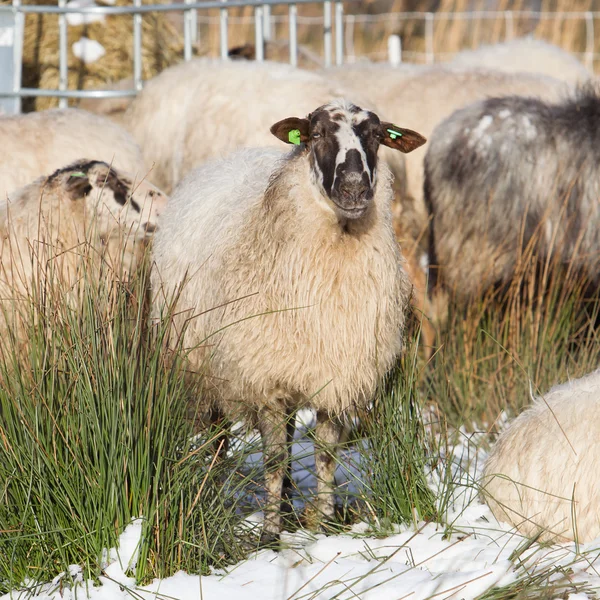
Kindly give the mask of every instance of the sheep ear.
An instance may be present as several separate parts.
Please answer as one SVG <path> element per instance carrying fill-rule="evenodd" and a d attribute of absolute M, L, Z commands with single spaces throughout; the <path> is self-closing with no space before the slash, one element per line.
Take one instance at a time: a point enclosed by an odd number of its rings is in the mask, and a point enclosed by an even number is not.
<path fill-rule="evenodd" d="M 65 173 L 64 186 L 67 193 L 71 200 L 77 200 L 89 194 L 92 189 L 88 175 L 88 174 L 80 170 L 73 170 Z"/>
<path fill-rule="evenodd" d="M 270 128 L 271 133 L 280 140 L 286 143 L 298 145 L 309 141 L 309 134 L 310 124 L 308 119 L 303 119 L 294 117 L 290 117 L 276 123 Z"/>
<path fill-rule="evenodd" d="M 425 137 L 412 130 L 399 127 L 390 122 L 382 122 L 380 125 L 380 132 L 382 136 L 381 144 L 404 153 L 409 153 L 423 145 L 427 141 Z"/>

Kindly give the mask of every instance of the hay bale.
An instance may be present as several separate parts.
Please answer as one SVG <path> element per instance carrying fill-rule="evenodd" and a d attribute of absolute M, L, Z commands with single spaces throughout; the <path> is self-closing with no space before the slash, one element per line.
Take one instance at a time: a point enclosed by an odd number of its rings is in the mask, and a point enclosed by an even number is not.
<path fill-rule="evenodd" d="M 68 26 L 68 89 L 95 89 L 131 76 L 133 71 L 133 15 L 105 16 L 105 21 Z M 26 15 L 25 22 L 23 57 L 23 86 L 57 90 L 59 81 L 59 35 L 57 15 Z M 181 37 L 164 13 L 155 13 L 142 16 L 142 77 L 148 80 L 181 57 L 183 45 Z M 102 44 L 106 54 L 94 62 L 87 64 L 74 55 L 72 47 L 83 36 Z M 38 97 L 32 105 L 24 108 L 41 110 L 58 106 L 58 98 Z M 25 4 L 55 4 L 55 0 L 25 0 Z M 132 5 L 128 0 L 117 0 L 116 5 Z M 152 0 L 143 0 L 143 4 L 152 4 Z M 70 105 L 78 104 L 75 99 Z"/>

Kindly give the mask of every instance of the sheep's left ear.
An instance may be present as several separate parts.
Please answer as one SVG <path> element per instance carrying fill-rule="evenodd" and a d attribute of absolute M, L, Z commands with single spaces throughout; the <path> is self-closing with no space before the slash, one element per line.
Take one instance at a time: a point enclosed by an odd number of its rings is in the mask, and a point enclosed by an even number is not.
<path fill-rule="evenodd" d="M 86 172 L 79 170 L 73 170 L 70 172 L 65 172 L 64 187 L 71 200 L 76 200 L 89 194 L 92 188 L 88 174 Z"/>
<path fill-rule="evenodd" d="M 283 142 L 298 145 L 309 141 L 309 136 L 310 124 L 308 119 L 303 119 L 294 117 L 290 117 L 275 123 L 270 129 L 271 133 Z"/>
<path fill-rule="evenodd" d="M 423 145 L 427 141 L 425 137 L 412 130 L 399 127 L 390 122 L 382 122 L 380 125 L 380 132 L 382 136 L 381 144 L 404 153 L 409 153 Z"/>

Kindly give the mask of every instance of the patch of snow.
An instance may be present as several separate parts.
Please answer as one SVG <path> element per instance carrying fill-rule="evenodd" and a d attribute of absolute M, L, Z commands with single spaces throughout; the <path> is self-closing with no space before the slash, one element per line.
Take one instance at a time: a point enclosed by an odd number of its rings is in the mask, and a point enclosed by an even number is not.
<path fill-rule="evenodd" d="M 537 129 L 531 121 L 527 115 L 523 115 L 521 120 L 522 124 L 521 132 L 522 132 L 526 140 L 534 140 L 537 134 Z"/>
<path fill-rule="evenodd" d="M 81 39 L 73 44 L 72 49 L 75 56 L 87 64 L 94 62 L 106 54 L 106 51 L 102 45 L 95 40 L 92 40 L 86 37 L 82 37 Z"/>
<path fill-rule="evenodd" d="M 476 127 L 470 132 L 468 146 L 471 148 L 478 146 L 482 149 L 490 148 L 492 141 L 490 136 L 485 134 L 486 131 L 493 122 L 493 117 L 490 115 L 485 115 L 480 120 Z"/>
<path fill-rule="evenodd" d="M 117 548 L 112 548 L 108 552 L 104 551 L 103 561 L 105 574 L 115 581 L 127 585 L 131 585 L 135 580 L 125 575 L 129 570 L 135 576 L 135 568 L 137 564 L 139 546 L 142 530 L 142 519 L 138 518 L 133 520 L 124 530 L 119 539 L 119 544 Z"/>
<path fill-rule="evenodd" d="M 486 455 L 483 443 L 486 433 L 460 430 L 456 445 L 449 447 L 440 463 L 448 463 L 451 477 L 458 484 L 446 515 L 449 528 L 434 523 L 394 526 L 386 538 L 371 537 L 368 523 L 356 523 L 347 534 L 327 536 L 303 530 L 282 534 L 283 550 L 278 553 L 268 550 L 257 552 L 232 567 L 203 576 L 180 572 L 145 586 L 136 586 L 134 578 L 138 546 L 142 531 L 142 519 L 133 520 L 120 537 L 118 546 L 103 554 L 103 573 L 99 578 L 99 585 L 83 580 L 81 568 L 75 565 L 69 569 L 74 584 L 62 572 L 49 583 L 29 582 L 29 594 L 14 591 L 0 600 L 81 600 L 88 598 L 95 600 L 163 600 L 170 597 L 179 600 L 219 600 L 226 597 L 241 600 L 301 600 L 338 598 L 342 600 L 385 600 L 408 597 L 412 600 L 431 598 L 474 599 L 492 587 L 508 585 L 526 573 L 554 566 L 562 567 L 573 583 L 587 582 L 591 588 L 600 589 L 600 576 L 595 562 L 600 561 L 600 540 L 587 544 L 566 544 L 543 547 L 535 544 L 519 555 L 522 567 L 515 567 L 509 557 L 523 546 L 523 539 L 511 526 L 497 521 L 487 506 L 479 500 L 475 483 L 480 474 Z M 312 444 L 304 432 L 297 432 L 294 445 L 293 478 L 303 493 L 316 486 Z M 358 455 L 354 449 L 341 453 L 336 474 L 339 494 L 356 492 L 361 485 Z M 441 496 L 447 471 L 431 474 L 431 485 Z M 253 528 L 261 525 L 261 510 L 255 510 L 246 520 L 244 527 Z M 572 600 L 589 600 L 586 594 L 570 595 Z M 260 462 L 260 452 L 254 452 L 250 461 Z"/>
<path fill-rule="evenodd" d="M 68 25 L 73 26 L 78 26 L 90 24 L 96 22 L 101 22 L 105 21 L 105 15 L 101 14 L 67 13 L 66 18 Z M 71 0 L 65 5 L 69 8 L 79 8 L 97 6 L 94 0 Z"/>

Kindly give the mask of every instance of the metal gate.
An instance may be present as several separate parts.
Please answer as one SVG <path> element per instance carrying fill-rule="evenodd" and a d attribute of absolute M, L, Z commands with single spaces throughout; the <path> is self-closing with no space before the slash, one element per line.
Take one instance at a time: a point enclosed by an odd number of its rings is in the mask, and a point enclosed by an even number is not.
<path fill-rule="evenodd" d="M 297 4 L 318 4 L 323 6 L 324 63 L 326 67 L 333 65 L 333 48 L 335 44 L 335 64 L 341 65 L 343 61 L 343 20 L 344 8 L 341 0 L 211 0 L 200 2 L 186 0 L 182 3 L 143 5 L 141 0 L 133 0 L 132 6 L 89 6 L 69 7 L 66 0 L 58 0 L 58 6 L 21 5 L 20 0 L 13 0 L 13 6 L 0 6 L 0 101 L 6 112 L 20 112 L 20 98 L 31 96 L 48 96 L 59 97 L 59 107 L 66 107 L 68 99 L 95 98 L 113 98 L 133 96 L 143 88 L 142 71 L 142 14 L 183 10 L 184 18 L 183 38 L 184 60 L 191 60 L 197 33 L 197 11 L 220 8 L 220 56 L 226 59 L 228 55 L 228 8 L 254 7 L 256 61 L 264 60 L 265 27 L 272 5 L 288 6 L 289 24 L 289 60 L 292 65 L 297 65 L 298 57 L 297 34 Z M 68 57 L 67 14 L 100 15 L 133 15 L 133 72 L 134 90 L 68 90 Z M 55 90 L 21 87 L 21 55 L 23 39 L 23 18 L 25 14 L 57 14 L 59 21 L 59 87 Z M 10 69 L 4 69 L 2 38 L 3 30 L 7 41 L 6 65 L 10 63 Z"/>

